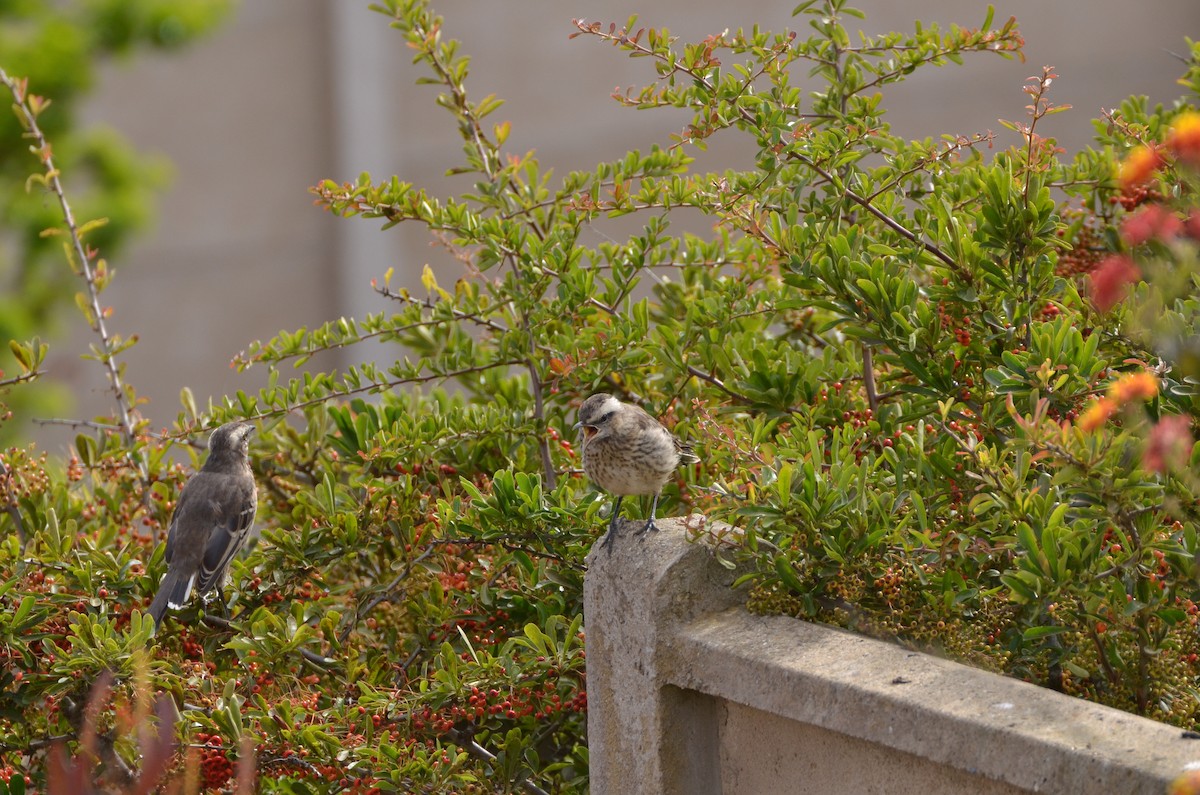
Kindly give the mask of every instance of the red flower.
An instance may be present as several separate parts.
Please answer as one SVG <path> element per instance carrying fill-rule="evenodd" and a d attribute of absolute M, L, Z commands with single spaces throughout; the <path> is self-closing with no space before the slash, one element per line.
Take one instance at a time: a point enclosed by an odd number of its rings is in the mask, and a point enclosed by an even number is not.
<path fill-rule="evenodd" d="M 1122 236 L 1130 246 L 1140 245 L 1152 239 L 1167 242 L 1183 233 L 1184 225 L 1177 215 L 1158 204 L 1149 204 L 1134 214 L 1126 218 L 1122 224 Z"/>
<path fill-rule="evenodd" d="M 1142 458 L 1142 464 L 1145 469 L 1159 473 L 1182 469 L 1187 466 L 1193 445 L 1193 439 L 1190 428 L 1190 419 L 1183 415 L 1163 416 L 1150 432 Z"/>
<path fill-rule="evenodd" d="M 1129 286 L 1141 278 L 1140 270 L 1129 258 L 1121 255 L 1112 255 L 1105 259 L 1091 274 L 1091 294 L 1093 303 L 1099 311 L 1106 312 L 1127 296 Z"/>
<path fill-rule="evenodd" d="M 1200 210 L 1192 210 L 1184 224 L 1184 231 L 1186 235 L 1194 240 L 1200 241 Z"/>

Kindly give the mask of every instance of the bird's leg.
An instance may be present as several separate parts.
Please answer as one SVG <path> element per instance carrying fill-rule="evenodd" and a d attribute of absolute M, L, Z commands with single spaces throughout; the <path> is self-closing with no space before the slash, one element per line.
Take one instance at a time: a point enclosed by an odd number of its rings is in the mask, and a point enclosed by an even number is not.
<path fill-rule="evenodd" d="M 211 590 L 201 595 L 201 615 L 209 615 L 209 605 L 211 601 L 216 601 L 220 607 L 220 614 L 227 618 L 229 613 L 223 590 L 223 585 L 217 585 Z"/>
<path fill-rule="evenodd" d="M 623 495 L 618 495 L 614 505 L 608 531 L 602 543 L 602 547 L 606 549 L 609 554 L 611 554 L 614 542 L 618 534 L 617 527 L 619 519 L 619 510 L 623 499 Z"/>
<path fill-rule="evenodd" d="M 649 518 L 645 525 L 638 531 L 637 535 L 641 536 L 649 531 L 653 531 L 657 532 L 659 529 L 655 521 L 656 517 L 657 503 L 660 495 L 656 493 L 653 498 L 652 505 Z"/>

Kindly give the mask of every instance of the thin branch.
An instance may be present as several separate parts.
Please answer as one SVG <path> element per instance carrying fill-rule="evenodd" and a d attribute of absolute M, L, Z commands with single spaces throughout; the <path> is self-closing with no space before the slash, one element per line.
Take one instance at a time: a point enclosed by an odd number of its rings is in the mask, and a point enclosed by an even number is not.
<path fill-rule="evenodd" d="M 68 418 L 34 418 L 33 423 L 44 426 L 64 426 L 74 428 L 82 428 L 90 430 L 108 432 L 110 431 L 121 432 L 121 426 L 116 424 L 93 421 Z"/>
<path fill-rule="evenodd" d="M 453 319 L 458 320 L 464 320 L 493 330 L 499 333 L 507 333 L 510 329 L 477 313 L 464 312 L 450 305 L 449 309 Z M 406 293 L 398 293 L 385 286 L 381 288 L 376 287 L 375 291 L 380 295 L 391 300 L 404 301 L 412 305 L 417 305 L 427 309 L 432 310 L 442 307 L 428 299 L 420 299 Z M 393 330 L 399 331 L 406 330 L 408 326 Z M 426 323 L 434 323 L 443 321 L 426 321 Z"/>
<path fill-rule="evenodd" d="M 27 535 L 17 501 L 13 496 L 12 480 L 11 471 L 5 463 L 2 457 L 0 457 L 0 489 L 3 493 L 6 511 L 13 521 L 18 541 L 23 548 Z"/>
<path fill-rule="evenodd" d="M 1110 664 L 1103 640 L 1100 638 L 1093 622 L 1089 624 L 1088 631 L 1088 635 L 1096 649 L 1097 658 L 1108 682 L 1114 686 L 1119 683 L 1120 677 Z"/>
<path fill-rule="evenodd" d="M 451 110 L 463 123 L 460 129 L 478 154 L 483 174 L 493 183 L 497 180 L 498 156 L 498 147 L 487 138 L 480 119 L 468 101 L 465 87 L 456 70 L 453 61 L 449 64 L 443 62 L 439 49 L 445 47 L 438 31 L 414 26 L 411 33 L 423 43 L 422 54 L 440 81 L 450 92 L 454 106 Z M 511 175 L 504 180 L 511 184 Z M 397 20 L 401 19 L 403 15 L 397 14 Z"/>
<path fill-rule="evenodd" d="M 906 240 L 919 246 L 945 264 L 969 284 L 972 276 L 967 272 L 951 257 L 937 246 L 921 239 L 913 232 L 874 205 L 869 199 L 858 194 L 850 188 L 843 185 L 829 172 L 806 156 L 793 153 L 788 156 L 803 164 L 818 174 L 841 193 L 846 198 L 860 206 Z"/>
<path fill-rule="evenodd" d="M 486 762 L 494 763 L 497 757 L 477 743 L 474 739 L 457 729 L 453 729 L 449 733 L 450 737 L 473 757 Z M 516 782 L 523 790 L 531 795 L 549 795 L 549 793 L 532 783 L 525 777 Z"/>
<path fill-rule="evenodd" d="M 751 404 L 754 402 L 750 398 L 737 392 L 726 386 L 724 382 L 712 374 L 699 369 L 689 364 L 686 369 L 688 373 L 700 379 L 713 385 L 731 397 L 745 404 Z"/>
<path fill-rule="evenodd" d="M 319 781 L 325 775 L 316 766 L 300 757 L 294 756 L 282 756 L 260 757 L 255 768 L 259 770 L 268 769 L 277 766 L 288 766 L 301 769 Z M 189 747 L 198 747 L 203 748 L 208 746 L 199 746 L 193 745 Z"/>
<path fill-rule="evenodd" d="M 969 138 L 961 136 L 953 142 L 947 143 L 944 150 L 932 153 L 910 168 L 898 174 L 892 179 L 882 184 L 878 188 L 865 198 L 869 201 L 873 201 L 881 195 L 896 188 L 905 180 L 917 173 L 928 170 L 936 163 L 964 149 L 971 149 L 985 142 L 991 149 L 996 135 L 990 131 L 986 133 L 977 133 Z"/>
<path fill-rule="evenodd" d="M 407 679 L 409 668 L 426 649 L 425 645 L 418 644 L 411 654 L 401 665 L 398 671 Z M 400 676 L 399 673 L 396 680 L 399 687 Z"/>
<path fill-rule="evenodd" d="M 77 740 L 79 736 L 74 731 L 70 733 L 30 740 L 28 744 L 24 745 L 13 745 L 4 743 L 0 743 L 0 753 L 26 753 L 39 750 L 53 746 L 54 744 Z"/>
<path fill-rule="evenodd" d="M 121 430 L 129 450 L 129 455 L 144 481 L 148 480 L 146 464 L 136 452 L 137 437 L 134 426 L 135 408 L 130 402 L 116 357 L 116 344 L 107 329 L 99 299 L 100 288 L 88 252 L 84 246 L 79 229 L 59 178 L 59 172 L 54 164 L 50 146 L 37 123 L 37 115 L 30 106 L 23 81 L 14 80 L 0 67 L 0 82 L 6 86 L 14 98 L 14 108 L 25 130 L 25 136 L 34 140 L 32 148 L 45 169 L 44 180 L 58 199 L 64 222 L 69 234 L 72 249 L 87 286 L 89 324 L 100 338 L 101 348 L 97 357 L 104 367 L 118 410 Z"/>
<path fill-rule="evenodd" d="M 45 375 L 45 371 L 41 370 L 34 370 L 6 379 L 0 379 L 0 388 L 6 387 L 35 380 L 40 376 Z"/>
<path fill-rule="evenodd" d="M 863 372 L 863 384 L 869 407 L 873 413 L 878 409 L 879 401 L 879 397 L 877 393 L 875 377 L 873 366 L 873 346 L 866 344 L 862 345 Z"/>
<path fill-rule="evenodd" d="M 430 545 L 419 555 L 406 563 L 404 570 L 393 579 L 379 594 L 363 607 L 355 611 L 355 620 L 347 625 L 339 636 L 339 644 L 344 645 L 354 627 L 379 605 L 392 599 L 392 591 L 402 582 L 410 577 L 413 568 L 432 554 L 434 546 Z"/>
<path fill-rule="evenodd" d="M 921 239 L 913 232 L 874 205 L 871 200 L 858 194 L 835 178 L 831 173 L 806 156 L 789 152 L 788 158 L 804 165 L 815 172 L 838 190 L 843 196 L 866 210 L 889 228 L 910 242 L 919 246 L 945 264 L 968 284 L 972 277 L 951 257 L 939 247 Z M 575 20 L 575 24 L 582 32 L 595 35 L 604 40 L 624 39 L 620 43 L 641 54 L 670 65 L 673 72 L 686 74 L 710 92 L 715 93 L 716 89 L 709 77 L 695 69 L 682 66 L 676 61 L 669 60 L 638 42 L 628 39 L 623 32 L 620 36 L 603 32 L 598 23 L 589 25 L 581 20 Z M 743 122 L 755 129 L 757 121 L 752 112 L 743 105 L 734 105 Z"/>
<path fill-rule="evenodd" d="M 582 566 L 571 561 L 561 555 L 543 550 L 534 549 L 525 545 L 491 539 L 456 538 L 458 539 L 439 539 L 429 542 L 432 547 L 443 545 L 472 546 L 489 546 L 498 547 L 507 551 L 523 552 L 533 557 L 537 557 L 558 562 L 570 567 L 582 570 Z"/>
<path fill-rule="evenodd" d="M 345 390 L 333 391 L 326 395 L 298 402 L 281 409 L 256 413 L 243 417 L 247 421 L 251 421 L 279 416 L 311 406 L 325 403 L 334 398 L 373 392 L 383 392 L 401 385 L 427 383 L 433 381 L 449 379 L 502 367 L 510 367 L 524 364 L 524 360 L 505 360 L 460 369 L 455 371 L 410 376 L 389 381 L 377 382 L 363 386 Z"/>
<path fill-rule="evenodd" d="M 534 419 L 538 427 L 538 445 L 546 488 L 551 491 L 555 489 L 557 484 L 556 471 L 551 455 L 549 444 L 549 439 L 544 427 L 545 417 L 541 378 L 535 361 L 531 358 L 525 362 L 530 378 L 530 385 L 534 401 Z M 534 334 L 529 335 L 532 352 L 536 355 L 537 347 Z"/>

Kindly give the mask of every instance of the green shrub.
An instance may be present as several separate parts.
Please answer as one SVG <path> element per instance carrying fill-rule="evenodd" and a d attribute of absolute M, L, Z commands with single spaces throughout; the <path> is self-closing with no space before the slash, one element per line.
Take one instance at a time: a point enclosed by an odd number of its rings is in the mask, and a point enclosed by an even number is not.
<path fill-rule="evenodd" d="M 398 284 L 389 272 L 375 286 L 396 312 L 282 334 L 248 348 L 238 365 L 270 368 L 270 387 L 207 409 L 207 425 L 240 415 L 261 421 L 252 456 L 260 484 L 260 543 L 235 565 L 227 617 L 184 611 L 153 639 L 142 613 L 163 570 L 160 537 L 186 469 L 167 462 L 180 437 L 201 423 L 186 394 L 175 437 L 156 438 L 135 415 L 77 443 L 77 459 L 57 463 L 20 448 L 5 453 L 0 633 L 10 665 L 0 669 L 0 742 L 7 765 L 33 770 L 48 737 L 77 736 L 90 683 L 112 671 L 115 690 L 97 728 L 100 738 L 124 737 L 159 689 L 175 696 L 183 711 L 177 772 L 191 765 L 204 787 L 223 787 L 253 750 L 262 791 L 583 791 L 587 781 L 583 562 L 609 501 L 585 485 L 568 431 L 579 400 L 600 388 L 640 402 L 693 444 L 704 460 L 667 488 L 668 503 L 736 523 L 745 542 L 734 552 L 753 566 L 751 607 L 836 622 L 1190 727 L 1197 724 L 1196 501 L 1190 426 L 1196 408 L 1191 368 L 1197 170 L 1187 149 L 1188 105 L 1200 92 L 1200 47 L 1192 46 L 1187 99 L 1169 110 L 1132 99 L 1098 126 L 1098 148 L 1066 161 L 1036 127 L 1051 112 L 1049 70 L 1030 80 L 1028 116 L 1012 124 L 1014 145 L 990 156 L 990 134 L 908 142 L 890 133 L 878 92 L 920 70 L 979 54 L 1019 55 L 1021 40 L 1013 22 L 852 40 L 842 21 L 859 14 L 838 0 L 799 6 L 810 36 L 739 31 L 680 46 L 664 31 L 579 23 L 579 34 L 653 63 L 656 82 L 621 99 L 631 107 L 687 107 L 693 120 L 675 142 L 551 181 L 533 155 L 505 151 L 508 122 L 491 122 L 500 101 L 467 93 L 467 61 L 422 1 L 382 4 L 464 139 L 464 194 L 442 200 L 398 179 L 319 183 L 313 190 L 330 212 L 424 225 L 468 266 L 454 284 Z M 284 380 L 282 369 L 333 347 L 383 343 L 393 362 Z M 690 152 L 715 136 L 749 136 L 758 153 L 753 170 L 695 173 Z M 621 242 L 582 244 L 589 223 L 632 214 L 642 229 Z M 1136 206 L 1179 221 L 1144 236 L 1120 222 Z M 708 239 L 671 229 L 679 210 L 712 221 Z M 821 81 L 811 92 L 791 84 L 804 71 Z M 116 754 L 132 759 L 134 744 L 114 740 Z M 1152 278 L 1136 288 L 1135 259 Z"/>

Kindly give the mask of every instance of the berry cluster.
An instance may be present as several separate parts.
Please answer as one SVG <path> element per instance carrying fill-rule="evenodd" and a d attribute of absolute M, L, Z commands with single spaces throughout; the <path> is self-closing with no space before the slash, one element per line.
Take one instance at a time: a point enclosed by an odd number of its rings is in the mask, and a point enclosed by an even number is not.
<path fill-rule="evenodd" d="M 558 444 L 571 461 L 575 459 L 577 454 L 573 447 L 572 442 L 566 439 L 562 439 L 557 429 L 551 426 L 547 430 L 547 436 L 549 440 Z"/>
<path fill-rule="evenodd" d="M 210 790 L 218 790 L 225 786 L 233 776 L 234 766 L 225 749 L 220 735 L 200 732 L 196 736 L 196 740 L 200 747 L 199 750 L 201 779 L 204 787 Z"/>
<path fill-rule="evenodd" d="M 1094 215 L 1088 214 L 1082 218 L 1075 230 L 1072 238 L 1068 240 L 1064 239 L 1064 247 L 1058 250 L 1058 259 L 1055 271 L 1059 277 L 1068 278 L 1087 275 L 1094 271 L 1102 259 L 1109 251 L 1102 241 L 1102 221 Z M 1066 230 L 1059 230 L 1057 235 L 1066 238 Z"/>
<path fill-rule="evenodd" d="M 0 780 L 6 785 L 10 784 L 13 778 L 19 775 L 16 769 L 11 764 L 5 764 L 0 767 Z M 31 776 L 26 775 L 20 776 L 27 786 L 32 784 Z"/>
<path fill-rule="evenodd" d="M 299 751 L 289 748 L 273 751 L 260 746 L 257 750 L 260 772 L 264 775 L 270 775 L 280 779 L 311 780 L 336 784 L 339 792 L 348 795 L 378 795 L 381 791 L 376 777 L 369 775 L 348 776 L 343 769 L 331 764 L 313 763 L 306 760 L 307 752 L 304 748 Z M 351 747 L 355 747 L 362 742 L 346 742 Z"/>
<path fill-rule="evenodd" d="M 1147 183 L 1124 185 L 1121 193 L 1111 198 L 1110 203 L 1120 205 L 1125 211 L 1131 211 L 1144 204 L 1152 202 L 1159 202 L 1163 199 L 1163 195 L 1153 184 Z"/>
<path fill-rule="evenodd" d="M 566 700 L 557 690 L 557 672 L 551 670 L 540 685 L 518 687 L 503 691 L 497 688 L 472 687 L 465 704 L 452 704 L 437 711 L 427 707 L 413 715 L 412 726 L 416 732 L 429 731 L 437 735 L 448 733 L 461 722 L 484 723 L 490 716 L 512 720 L 527 717 L 542 720 L 564 712 L 585 713 L 587 708 L 586 690 L 578 689 Z"/>

